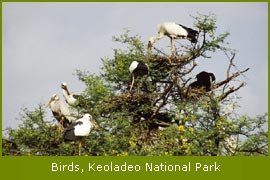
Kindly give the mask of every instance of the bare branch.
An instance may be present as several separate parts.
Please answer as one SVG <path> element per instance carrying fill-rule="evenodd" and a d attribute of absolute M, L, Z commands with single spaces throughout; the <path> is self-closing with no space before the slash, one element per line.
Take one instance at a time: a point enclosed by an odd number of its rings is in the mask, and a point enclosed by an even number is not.
<path fill-rule="evenodd" d="M 231 88 L 226 92 L 224 93 L 219 97 L 220 101 L 224 99 L 230 94 L 238 90 L 246 84 L 242 82 L 237 88 Z"/>
<path fill-rule="evenodd" d="M 230 61 L 227 71 L 227 79 L 229 76 L 231 67 L 233 64 L 233 62 L 235 55 L 234 53 L 231 59 L 230 57 L 229 60 Z"/>
<path fill-rule="evenodd" d="M 226 84 L 233 79 L 239 76 L 240 74 L 244 73 L 250 69 L 248 68 L 242 71 L 237 72 L 233 74 L 223 81 L 220 82 L 215 84 L 214 89 L 215 89 L 225 84 Z"/>

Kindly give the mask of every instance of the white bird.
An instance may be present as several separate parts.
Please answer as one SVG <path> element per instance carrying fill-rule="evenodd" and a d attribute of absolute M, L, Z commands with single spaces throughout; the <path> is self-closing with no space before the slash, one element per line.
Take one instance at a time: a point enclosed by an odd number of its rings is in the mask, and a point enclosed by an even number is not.
<path fill-rule="evenodd" d="M 131 74 L 131 78 L 130 80 L 131 82 L 129 91 L 131 94 L 132 87 L 133 89 L 134 82 L 137 77 L 141 77 L 148 74 L 149 70 L 148 65 L 141 61 L 132 61 L 131 66 L 130 64 L 129 70 Z M 141 82 L 138 82 L 137 89 L 137 95 L 139 95 L 140 83 Z"/>
<path fill-rule="evenodd" d="M 196 43 L 197 41 L 198 31 L 192 29 L 187 27 L 180 24 L 176 24 L 175 22 L 165 22 L 157 25 L 158 35 L 159 36 L 154 36 L 149 39 L 148 44 L 148 53 L 151 54 L 151 50 L 154 43 L 159 40 L 165 35 L 169 37 L 171 41 L 171 48 L 170 55 L 171 57 L 175 49 L 173 41 L 175 39 L 187 39 L 191 41 L 192 43 Z"/>
<path fill-rule="evenodd" d="M 82 138 L 83 137 L 85 137 L 89 135 L 91 131 L 94 127 L 97 127 L 97 125 L 94 120 L 93 120 L 91 115 L 87 113 L 81 118 L 77 120 L 73 123 L 65 130 L 64 135 L 63 137 L 65 141 L 75 141 L 79 140 L 79 155 L 81 154 Z"/>
<path fill-rule="evenodd" d="M 71 114 L 67 106 L 62 102 L 57 94 L 53 94 L 47 105 L 48 106 L 49 106 L 53 114 L 53 115 L 59 123 L 58 124 L 59 132 L 63 131 L 62 130 L 62 127 L 66 128 L 67 127 L 71 124 L 72 121 Z"/>
<path fill-rule="evenodd" d="M 63 82 L 62 84 L 61 82 L 61 86 L 64 98 L 65 98 L 65 100 L 67 103 L 68 104 L 72 106 L 83 106 L 82 103 L 82 97 L 79 95 L 77 95 L 69 91 L 67 87 L 67 83 Z"/>

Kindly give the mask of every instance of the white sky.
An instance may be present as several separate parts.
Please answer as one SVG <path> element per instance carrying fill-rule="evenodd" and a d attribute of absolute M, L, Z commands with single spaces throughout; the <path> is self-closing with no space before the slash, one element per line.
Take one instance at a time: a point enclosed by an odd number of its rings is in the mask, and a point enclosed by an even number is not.
<path fill-rule="evenodd" d="M 215 13 L 217 17 L 218 33 L 229 31 L 231 35 L 228 39 L 231 48 L 237 49 L 238 53 L 235 58 L 235 63 L 240 69 L 251 68 L 246 74 L 247 78 L 239 77 L 247 82 L 247 86 L 241 89 L 237 94 L 243 98 L 239 101 L 241 107 L 238 113 L 253 116 L 260 115 L 268 111 L 268 42 L 268 3 L 150 3 L 10 3 L 2 3 L 2 99 L 2 128 L 10 127 L 15 128 L 21 123 L 18 119 L 22 107 L 26 107 L 32 110 L 41 102 L 46 103 L 54 92 L 62 96 L 60 83 L 64 81 L 68 83 L 71 90 L 78 93 L 84 90 L 84 85 L 74 74 L 76 69 L 86 70 L 90 72 L 98 74 L 99 69 L 102 65 L 100 58 L 113 56 L 113 48 L 119 47 L 118 43 L 112 43 L 112 36 L 122 34 L 124 28 L 128 28 L 133 35 L 138 34 L 146 43 L 149 37 L 157 34 L 156 25 L 161 22 L 172 21 L 192 27 L 194 21 L 189 15 L 196 16 L 197 12 L 204 14 Z M 212 59 L 202 60 L 194 73 L 204 70 L 212 72 L 216 75 L 217 81 L 225 79 L 226 59 L 221 53 L 217 53 Z M 169 39 L 165 37 L 156 43 L 156 46 L 166 48 L 169 44 Z M 49 109 L 47 117 L 51 116 Z"/>

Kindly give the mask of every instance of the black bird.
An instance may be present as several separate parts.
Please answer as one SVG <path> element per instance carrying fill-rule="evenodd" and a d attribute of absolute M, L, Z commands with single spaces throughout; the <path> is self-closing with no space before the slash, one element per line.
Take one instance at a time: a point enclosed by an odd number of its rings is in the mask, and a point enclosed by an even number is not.
<path fill-rule="evenodd" d="M 215 75 L 212 73 L 207 72 L 204 71 L 200 72 L 200 73 L 196 75 L 197 81 L 196 81 L 192 83 L 191 83 L 189 87 L 198 89 L 202 88 L 207 92 L 211 90 L 211 84 L 214 80 L 215 82 Z"/>
<path fill-rule="evenodd" d="M 132 87 L 133 89 L 134 82 L 136 78 L 141 77 L 148 74 L 149 70 L 148 65 L 141 61 L 132 61 L 132 62 L 129 68 L 130 74 L 131 72 L 130 87 L 129 91 L 131 94 Z M 139 95 L 140 83 L 141 82 L 138 82 L 137 89 L 137 95 Z"/>

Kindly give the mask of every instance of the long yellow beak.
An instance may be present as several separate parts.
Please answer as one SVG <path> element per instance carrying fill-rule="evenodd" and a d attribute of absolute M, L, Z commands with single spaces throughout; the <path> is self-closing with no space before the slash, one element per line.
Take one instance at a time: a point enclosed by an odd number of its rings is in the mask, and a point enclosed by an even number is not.
<path fill-rule="evenodd" d="M 98 125 L 96 121 L 92 119 L 93 120 L 91 120 L 95 128 L 99 129 L 103 129 L 99 126 L 99 123 Z"/>

